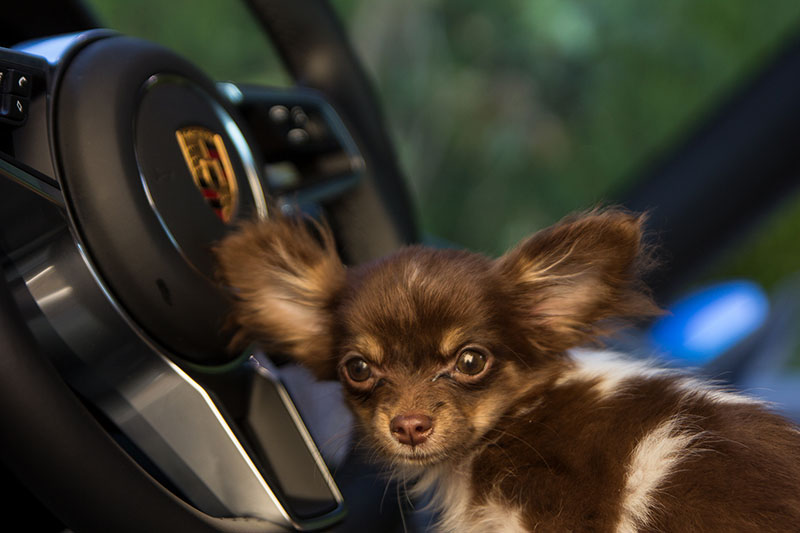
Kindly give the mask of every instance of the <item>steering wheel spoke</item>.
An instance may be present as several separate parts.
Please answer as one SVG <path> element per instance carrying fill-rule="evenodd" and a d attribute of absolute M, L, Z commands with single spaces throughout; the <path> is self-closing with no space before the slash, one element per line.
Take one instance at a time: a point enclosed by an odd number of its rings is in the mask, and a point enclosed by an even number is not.
<path fill-rule="evenodd" d="M 264 159 L 264 172 L 274 203 L 281 207 L 323 205 L 333 201 L 352 190 L 363 177 L 364 161 L 355 142 L 337 113 L 319 92 L 308 89 L 281 89 L 220 83 L 219 88 L 241 112 Z"/>

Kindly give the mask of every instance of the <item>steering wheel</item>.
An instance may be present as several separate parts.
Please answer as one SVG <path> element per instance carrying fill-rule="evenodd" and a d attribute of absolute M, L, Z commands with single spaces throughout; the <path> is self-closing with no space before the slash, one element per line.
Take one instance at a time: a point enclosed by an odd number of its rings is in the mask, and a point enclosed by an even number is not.
<path fill-rule="evenodd" d="M 289 90 L 215 83 L 192 64 L 159 45 L 100 29 L 41 39 L 0 51 L 0 129 L 1 247 L 6 277 L 0 288 L 0 395 L 1 450 L 4 462 L 58 518 L 75 531 L 269 531 L 325 528 L 390 530 L 398 514 L 378 512 L 380 492 L 355 458 L 333 479 L 270 361 L 255 349 L 232 354 L 224 328 L 229 296 L 215 282 L 211 246 L 241 221 L 269 215 L 271 209 L 299 209 L 326 216 L 335 230 L 346 261 L 364 261 L 416 237 L 408 196 L 368 83 L 328 3 L 312 0 L 289 2 L 251 1 L 253 11 L 269 31 L 298 86 Z M 338 526 L 345 513 L 345 499 L 350 505 L 350 520 Z"/>

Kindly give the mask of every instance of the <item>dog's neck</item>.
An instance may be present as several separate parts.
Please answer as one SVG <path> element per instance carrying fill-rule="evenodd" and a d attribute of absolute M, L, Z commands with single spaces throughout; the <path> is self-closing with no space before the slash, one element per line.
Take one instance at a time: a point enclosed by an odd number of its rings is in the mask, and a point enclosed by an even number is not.
<path fill-rule="evenodd" d="M 476 502 L 472 478 L 472 463 L 479 454 L 477 451 L 457 462 L 445 463 L 424 469 L 419 475 L 410 492 L 419 502 L 427 502 L 427 506 L 437 514 L 437 522 L 433 524 L 434 530 L 440 533 L 482 533 L 489 531 L 500 533 L 517 533 L 523 530 L 521 519 L 515 509 L 490 501 Z"/>
<path fill-rule="evenodd" d="M 463 530 L 462 525 L 469 511 L 473 492 L 471 481 L 471 474 L 472 462 L 477 454 L 476 452 L 458 461 L 444 463 L 417 470 L 410 493 L 417 501 L 426 502 L 428 507 L 438 514 L 437 530 L 445 532 Z"/>

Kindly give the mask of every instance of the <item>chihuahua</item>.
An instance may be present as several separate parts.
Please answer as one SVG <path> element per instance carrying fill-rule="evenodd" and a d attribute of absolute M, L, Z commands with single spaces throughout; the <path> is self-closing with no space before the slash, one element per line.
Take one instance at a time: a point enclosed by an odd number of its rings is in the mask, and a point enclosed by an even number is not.
<path fill-rule="evenodd" d="M 535 234 L 497 260 L 464 251 L 406 247 L 385 258 L 349 269 L 338 258 L 330 230 L 289 216 L 248 224 L 225 239 L 216 249 L 222 279 L 235 293 L 232 316 L 241 337 L 260 340 L 269 348 L 290 355 L 322 379 L 339 379 L 364 439 L 401 479 L 415 480 L 415 490 L 429 494 L 440 515 L 437 532 L 665 532 L 800 531 L 800 430 L 757 400 L 717 388 L 690 376 L 585 347 L 608 335 L 616 327 L 660 313 L 639 279 L 649 261 L 642 240 L 643 217 L 608 208 L 573 216 Z"/>

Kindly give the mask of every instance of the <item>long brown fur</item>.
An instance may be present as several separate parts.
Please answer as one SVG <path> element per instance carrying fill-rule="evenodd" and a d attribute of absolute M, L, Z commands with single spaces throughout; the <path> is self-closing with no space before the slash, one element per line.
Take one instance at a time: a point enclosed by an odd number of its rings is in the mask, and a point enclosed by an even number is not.
<path fill-rule="evenodd" d="M 405 479 L 416 479 L 419 490 L 429 490 L 441 513 L 440 531 L 618 531 L 710 532 L 733 531 L 797 531 L 800 523 L 800 431 L 757 401 L 717 389 L 688 376 L 618 359 L 608 354 L 574 351 L 627 322 L 640 320 L 659 313 L 639 279 L 649 260 L 641 244 L 643 218 L 617 210 L 597 210 L 572 217 L 537 233 L 497 260 L 463 251 L 408 247 L 373 263 L 346 269 L 336 254 L 330 231 L 322 225 L 313 230 L 297 219 L 279 218 L 247 225 L 217 248 L 221 277 L 234 292 L 234 319 L 244 336 L 291 355 L 323 379 L 339 378 L 366 441 Z M 457 361 L 474 361 L 477 353 L 485 364 L 476 375 L 465 373 Z"/>

